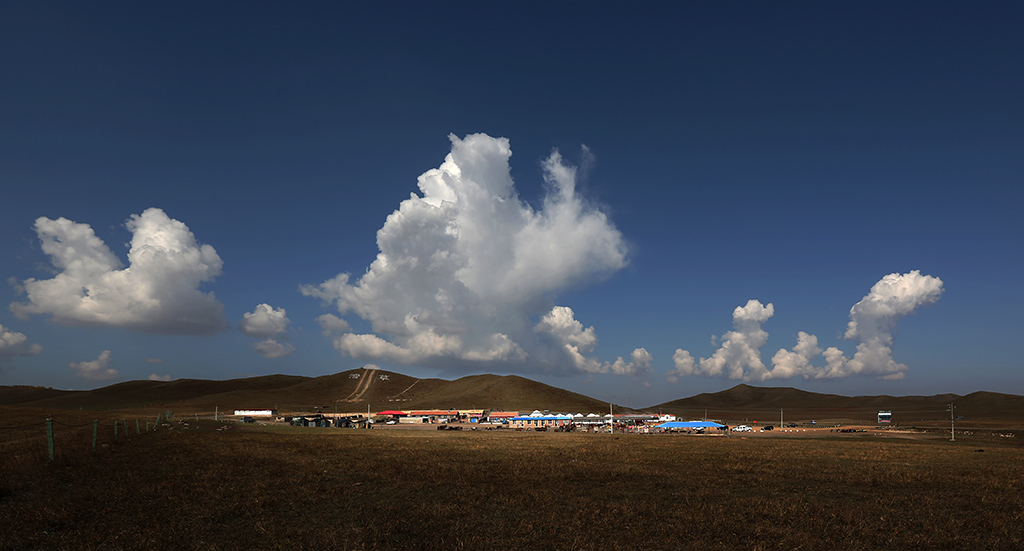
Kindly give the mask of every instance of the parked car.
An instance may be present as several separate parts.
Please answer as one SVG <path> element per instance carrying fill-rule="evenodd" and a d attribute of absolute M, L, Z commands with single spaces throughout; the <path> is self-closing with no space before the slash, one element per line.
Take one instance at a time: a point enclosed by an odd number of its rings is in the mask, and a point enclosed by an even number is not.
<path fill-rule="evenodd" d="M 763 431 L 771 431 L 774 429 L 773 425 L 767 425 L 762 428 Z"/>
<path fill-rule="evenodd" d="M 798 426 L 798 424 L 794 423 L 790 423 L 785 426 L 788 428 L 797 428 Z"/>
<path fill-rule="evenodd" d="M 745 425 L 739 425 L 731 429 L 735 432 L 751 432 L 752 430 L 751 426 Z"/>

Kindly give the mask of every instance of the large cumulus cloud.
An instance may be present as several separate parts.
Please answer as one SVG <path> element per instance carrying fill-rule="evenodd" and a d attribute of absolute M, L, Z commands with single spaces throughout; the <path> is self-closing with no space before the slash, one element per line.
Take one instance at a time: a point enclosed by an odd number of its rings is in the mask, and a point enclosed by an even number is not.
<path fill-rule="evenodd" d="M 583 329 L 568 310 L 553 304 L 553 297 L 561 290 L 610 275 L 626 264 L 627 248 L 622 237 L 603 211 L 587 204 L 576 191 L 576 171 L 556 151 L 541 164 L 547 191 L 536 209 L 519 198 L 509 171 L 510 147 L 508 140 L 475 133 L 462 139 L 450 135 L 452 149 L 439 168 L 427 171 L 418 178 L 419 195 L 414 193 L 391 214 L 377 234 L 379 253 L 364 275 L 354 282 L 346 272 L 318 285 L 302 286 L 302 293 L 334 303 L 340 315 L 352 314 L 372 323 L 372 333 L 351 333 L 347 322 L 335 316 L 320 319 L 325 331 L 334 334 L 335 348 L 356 358 L 457 369 L 461 367 L 504 367 L 519 370 L 553 372 L 611 372 L 614 366 L 590 356 L 597 342 L 593 328 Z M 619 371 L 641 370 L 650 363 L 642 353 L 629 369 L 623 361 Z"/>
<path fill-rule="evenodd" d="M 678 349 L 674 356 L 675 369 L 669 373 L 668 380 L 675 383 L 681 376 L 694 375 L 719 376 L 750 381 L 799 377 L 807 379 L 834 379 L 857 375 L 867 375 L 885 379 L 901 379 L 908 367 L 893 360 L 892 350 L 899 321 L 919 308 L 936 302 L 944 291 L 941 279 L 914 271 L 903 274 L 889 273 L 872 286 L 869 293 L 850 309 L 850 319 L 844 337 L 857 343 L 856 352 L 849 358 L 838 347 L 820 348 L 817 336 L 802 331 L 798 332 L 796 345 L 791 349 L 780 349 L 772 358 L 772 368 L 766 367 L 761 359 L 760 348 L 765 344 L 768 334 L 760 326 L 774 314 L 773 305 L 761 306 L 760 301 L 752 300 L 744 307 L 734 310 L 735 331 L 724 334 L 721 347 L 710 357 L 696 361 L 688 351 Z M 824 365 L 814 365 L 820 355 Z"/>
<path fill-rule="evenodd" d="M 198 243 L 189 228 L 182 222 L 169 218 L 161 209 L 151 208 L 138 215 L 132 215 L 125 225 L 132 235 L 126 268 L 88 224 L 78 223 L 62 217 L 55 220 L 44 217 L 36 219 L 35 228 L 42 247 L 58 273 L 51 279 L 27 279 L 20 285 L 28 301 L 11 303 L 10 310 L 22 319 L 34 314 L 49 314 L 56 323 L 72 325 L 114 327 L 151 333 L 184 334 L 213 334 L 227 327 L 222 305 L 212 294 L 201 291 L 198 287 L 220 275 L 223 263 L 212 246 Z"/>

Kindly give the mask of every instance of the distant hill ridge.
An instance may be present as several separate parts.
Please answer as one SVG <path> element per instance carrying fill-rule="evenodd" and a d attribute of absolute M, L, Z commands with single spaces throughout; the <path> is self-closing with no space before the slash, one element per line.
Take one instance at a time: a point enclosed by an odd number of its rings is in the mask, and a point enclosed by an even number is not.
<path fill-rule="evenodd" d="M 319 410 L 349 412 L 372 410 L 445 408 L 532 411 L 536 409 L 576 413 L 607 412 L 609 403 L 515 375 L 472 375 L 451 381 L 431 378 L 420 379 L 393 372 L 361 368 L 319 377 L 274 375 L 226 380 L 179 379 L 172 381 L 128 381 L 89 391 L 74 391 L 28 386 L 0 386 L 0 404 L 65 409 L 94 409 L 168 408 L 181 412 L 211 412 L 216 408 L 223 412 L 236 409 L 273 408 L 283 412 Z M 759 387 L 741 384 L 720 392 L 699 394 L 642 409 L 688 417 L 719 417 L 753 416 L 769 422 L 787 417 L 872 419 L 877 410 L 893 410 L 895 419 L 941 419 L 949 403 L 955 403 L 958 415 L 1003 419 L 1024 419 L 1024 396 L 979 391 L 965 396 L 946 394 L 930 396 L 848 396 L 814 393 L 793 388 Z M 615 405 L 616 414 L 635 410 Z"/>
<path fill-rule="evenodd" d="M 172 381 L 128 381 L 89 391 L 73 391 L 34 387 L 0 387 L 0 405 L 86 409 L 172 408 L 178 411 L 204 411 L 261 408 L 273 408 L 282 411 L 307 411 L 314 409 L 337 411 L 365 411 L 368 405 L 374 410 L 443 408 L 513 410 L 554 409 L 561 411 L 605 411 L 608 406 L 606 402 L 514 375 L 474 375 L 451 381 L 440 379 L 419 379 L 388 371 L 359 369 L 318 377 L 275 375 L 219 381 L 194 379 L 180 379 Z"/>
<path fill-rule="evenodd" d="M 1024 396 L 979 391 L 963 396 L 955 394 L 944 394 L 929 396 L 848 396 L 814 393 L 793 388 L 761 387 L 740 384 L 727 390 L 713 393 L 706 393 L 668 402 L 647 409 L 680 415 L 694 416 L 704 411 L 710 416 L 731 414 L 737 412 L 758 416 L 768 422 L 784 419 L 788 410 L 791 415 L 814 418 L 870 418 L 880 410 L 891 410 L 895 419 L 902 419 L 907 422 L 918 419 L 937 419 L 948 418 L 948 404 L 954 403 L 956 415 L 993 419 L 1024 420 Z"/>

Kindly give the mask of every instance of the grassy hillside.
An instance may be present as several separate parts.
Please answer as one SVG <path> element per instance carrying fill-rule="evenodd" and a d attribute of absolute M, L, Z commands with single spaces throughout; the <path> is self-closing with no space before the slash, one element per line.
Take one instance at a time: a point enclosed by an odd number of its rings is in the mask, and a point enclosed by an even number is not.
<path fill-rule="evenodd" d="M 0 386 L 0 405 L 6 406 L 38 401 L 66 395 L 74 391 L 59 390 L 45 387 L 17 385 L 15 386 Z"/>
<path fill-rule="evenodd" d="M 420 383 L 406 394 L 409 398 L 408 407 L 454 407 L 498 410 L 529 411 L 536 409 L 566 412 L 600 412 L 608 410 L 608 403 L 518 376 L 477 375 L 460 378 L 454 381 L 428 380 Z"/>
<path fill-rule="evenodd" d="M 291 386 L 309 379 L 305 377 L 279 375 L 267 376 L 219 381 L 192 379 L 181 379 L 169 382 L 155 381 L 128 381 L 89 391 L 68 391 L 64 394 L 33 402 L 22 402 L 23 405 L 46 407 L 84 409 L 115 409 L 163 407 L 180 403 L 197 397 L 236 392 L 258 393 Z"/>
<path fill-rule="evenodd" d="M 702 394 L 661 404 L 650 409 L 690 417 L 701 417 L 706 410 L 709 417 L 747 418 L 766 423 L 779 422 L 780 418 L 786 421 L 833 420 L 875 422 L 878 410 L 891 410 L 894 422 L 906 424 L 929 424 L 948 423 L 950 417 L 947 407 L 952 402 L 955 406 L 955 415 L 965 417 L 967 423 L 990 422 L 997 424 L 1024 420 L 1024 397 L 987 392 L 978 392 L 965 396 L 950 394 L 927 396 L 846 396 L 813 393 L 792 388 L 765 388 L 741 384 L 725 391 Z"/>
<path fill-rule="evenodd" d="M 418 379 L 389 371 L 357 369 L 314 378 L 278 375 L 221 381 L 183 379 L 169 382 L 149 381 L 129 381 L 90 391 L 25 390 L 33 387 L 0 387 L 0 404 L 53 408 L 101 410 L 164 407 L 181 413 L 223 411 L 238 409 L 273 408 L 285 413 L 319 409 L 329 411 L 365 411 L 368 405 L 372 410 L 442 408 L 524 410 L 543 409 L 567 412 L 602 412 L 607 410 L 607 403 L 575 393 L 517 376 L 477 375 L 451 381 L 440 379 Z"/>

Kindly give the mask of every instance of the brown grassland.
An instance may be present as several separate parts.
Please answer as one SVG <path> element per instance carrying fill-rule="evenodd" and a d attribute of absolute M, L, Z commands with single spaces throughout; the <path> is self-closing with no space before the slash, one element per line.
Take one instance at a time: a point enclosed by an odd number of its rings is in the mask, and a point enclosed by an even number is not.
<path fill-rule="evenodd" d="M 48 462 L 44 427 L 39 409 L 4 407 L 0 445 L 0 549 L 926 549 L 1024 549 L 1024 449 L 1018 439 L 978 434 L 948 442 L 948 435 L 912 440 L 855 435 L 812 438 L 763 438 L 479 431 L 358 430 L 261 426 L 174 418 L 151 433 L 135 434 L 134 418 L 155 417 L 156 412 L 102 413 L 99 450 L 91 451 L 93 413 L 65 411 L 56 416 L 56 462 Z M 131 438 L 113 442 L 113 420 L 128 418 Z"/>

